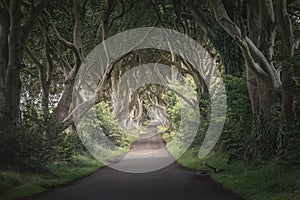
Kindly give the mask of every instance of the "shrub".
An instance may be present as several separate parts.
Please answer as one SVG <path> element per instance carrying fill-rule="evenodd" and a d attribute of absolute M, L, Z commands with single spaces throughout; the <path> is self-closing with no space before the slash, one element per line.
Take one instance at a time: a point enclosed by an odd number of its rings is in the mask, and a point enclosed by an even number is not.
<path fill-rule="evenodd" d="M 51 158 L 50 152 L 51 148 L 50 144 L 42 137 L 42 134 L 36 132 L 32 132 L 26 129 L 26 127 L 21 127 L 19 128 L 11 128 L 6 130 L 2 130 L 0 133 L 2 137 L 0 141 L 0 162 L 2 168 L 15 168 L 21 170 L 38 170 L 42 168 Z"/>

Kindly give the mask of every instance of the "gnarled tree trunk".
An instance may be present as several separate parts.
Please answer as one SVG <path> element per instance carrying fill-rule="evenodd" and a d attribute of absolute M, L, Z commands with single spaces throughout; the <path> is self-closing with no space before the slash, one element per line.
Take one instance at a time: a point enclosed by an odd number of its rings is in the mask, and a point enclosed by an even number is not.
<path fill-rule="evenodd" d="M 27 20 L 23 19 L 24 17 L 21 11 L 21 0 L 13 0 L 9 1 L 1 1 L 0 4 L 0 75 L 0 130 L 4 130 L 10 127 L 19 125 L 20 119 L 20 94 L 21 90 L 20 71 L 22 64 L 24 50 L 28 36 L 38 15 L 39 15 L 48 2 L 47 0 L 41 0 L 32 10 Z"/>
<path fill-rule="evenodd" d="M 1 10 L 0 15 L 0 82 L 0 129 L 3 130 L 11 126 L 17 125 L 19 122 L 19 115 L 20 93 L 21 86 L 19 74 L 22 56 L 22 51 L 20 41 L 20 21 L 21 17 L 19 12 L 20 8 L 20 2 L 16 1 L 10 5 L 11 7 L 9 14 L 3 7 Z"/>

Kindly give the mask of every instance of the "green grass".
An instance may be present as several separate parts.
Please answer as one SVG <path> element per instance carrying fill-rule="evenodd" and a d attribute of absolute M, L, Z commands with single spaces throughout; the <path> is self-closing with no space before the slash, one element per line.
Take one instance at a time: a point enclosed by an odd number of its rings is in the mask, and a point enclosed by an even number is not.
<path fill-rule="evenodd" d="M 50 164 L 41 172 L 32 174 L 33 173 L 23 173 L 15 171 L 0 171 L 0 199 L 15 199 L 27 196 L 45 191 L 49 189 L 69 183 L 69 182 L 86 176 L 98 170 L 103 164 L 88 155 L 80 155 L 78 156 L 74 156 L 70 161 L 66 162 L 54 162 Z"/>
<path fill-rule="evenodd" d="M 283 166 L 270 161 L 256 161 L 251 163 L 247 163 L 240 161 L 235 161 L 228 164 L 228 157 L 226 153 L 214 152 L 210 153 L 205 159 L 200 160 L 197 155 L 199 148 L 193 148 L 195 149 L 190 149 L 180 158 L 176 161 L 181 165 L 187 168 L 209 172 L 213 180 L 243 197 L 248 200 L 300 200 L 300 168 L 295 166 Z M 205 166 L 204 163 L 219 169 L 223 169 L 226 171 L 219 173 L 213 173 L 212 170 Z"/>

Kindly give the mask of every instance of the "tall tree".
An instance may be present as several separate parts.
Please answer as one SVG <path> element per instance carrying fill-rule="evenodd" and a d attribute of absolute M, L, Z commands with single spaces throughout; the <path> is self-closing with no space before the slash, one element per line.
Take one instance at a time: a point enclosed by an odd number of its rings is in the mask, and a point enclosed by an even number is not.
<path fill-rule="evenodd" d="M 293 89 L 295 84 L 290 71 L 285 68 L 281 68 L 281 62 L 276 61 L 274 57 L 276 53 L 276 45 L 279 41 L 277 36 L 279 28 L 282 39 L 282 43 L 285 47 L 289 56 L 293 56 L 299 42 L 295 35 L 288 11 L 287 1 L 257 0 L 252 0 L 242 1 L 238 0 L 233 2 L 222 0 L 206 1 L 210 7 L 205 7 L 209 10 L 211 7 L 218 23 L 233 39 L 240 48 L 246 65 L 248 85 L 248 90 L 252 106 L 252 112 L 255 119 L 259 114 L 263 114 L 265 119 L 272 127 L 272 102 L 274 102 L 274 98 L 273 94 L 276 89 L 282 88 L 282 102 L 281 106 L 283 115 L 288 121 L 293 122 L 295 118 L 293 112 Z M 190 0 L 187 4 L 195 20 L 207 30 L 207 15 L 210 11 L 204 11 L 199 9 L 195 11 L 197 3 Z M 292 3 L 297 5 L 297 2 Z"/>
<path fill-rule="evenodd" d="M 0 3 L 0 71 L 0 130 L 4 130 L 11 126 L 19 125 L 19 117 L 20 95 L 21 87 L 20 74 L 20 70 L 23 66 L 23 60 L 24 50 L 26 46 L 28 37 L 33 27 L 35 21 L 47 4 L 48 0 L 42 0 L 35 5 L 19 0 L 12 0 L 8 1 L 2 0 Z M 30 14 L 21 12 L 29 8 Z M 23 4 L 26 8 L 22 9 Z"/>

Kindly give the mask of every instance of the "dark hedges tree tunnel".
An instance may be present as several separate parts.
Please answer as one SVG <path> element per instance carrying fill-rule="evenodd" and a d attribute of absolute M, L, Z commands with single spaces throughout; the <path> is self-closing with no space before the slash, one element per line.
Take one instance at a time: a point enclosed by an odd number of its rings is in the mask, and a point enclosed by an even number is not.
<path fill-rule="evenodd" d="M 230 154 L 231 159 L 253 160 L 257 159 L 270 160 L 276 159 L 291 162 L 296 161 L 299 142 L 300 97 L 299 92 L 300 69 L 299 64 L 300 52 L 298 48 L 299 42 L 299 12 L 300 6 L 298 1 L 276 0 L 250 0 L 244 1 L 212 0 L 208 1 L 186 0 L 145 1 L 127 0 L 116 1 L 112 0 L 90 1 L 86 0 L 50 1 L 0 0 L 0 123 L 1 147 L 1 164 L 7 167 L 28 165 L 31 159 L 49 161 L 72 155 L 71 148 L 75 153 L 78 149 L 84 151 L 77 134 L 74 122 L 75 116 L 87 112 L 90 104 L 79 104 L 85 101 L 80 95 L 76 99 L 76 107 L 72 98 L 76 77 L 86 61 L 86 56 L 99 44 L 112 36 L 127 30 L 143 27 L 156 27 L 172 29 L 191 37 L 205 48 L 207 55 L 195 54 L 196 59 L 212 58 L 215 67 L 206 67 L 204 72 L 195 71 L 195 66 L 180 55 L 174 53 L 171 44 L 169 51 L 153 49 L 132 50 L 109 65 L 101 75 L 97 77 L 97 86 L 92 93 L 94 98 L 91 104 L 100 103 L 98 116 L 104 123 L 108 135 L 113 135 L 110 129 L 117 131 L 117 136 L 111 136 L 112 140 L 127 142 L 113 117 L 124 115 L 125 105 L 120 101 L 129 102 L 129 116 L 124 116 L 127 128 L 148 123 L 150 113 L 163 122 L 165 132 L 172 133 L 179 127 L 181 117 L 179 99 L 188 104 L 194 103 L 187 96 L 178 94 L 160 85 L 150 84 L 142 86 L 135 91 L 129 91 L 125 99 L 116 99 L 113 95 L 113 90 L 123 75 L 138 66 L 149 63 L 163 64 L 170 67 L 171 71 L 167 77 L 158 70 L 153 70 L 168 84 L 180 88 L 183 84 L 173 81 L 180 76 L 193 88 L 198 96 L 201 122 L 193 145 L 197 148 L 201 145 L 211 117 L 211 101 L 206 77 L 217 71 L 221 74 L 226 88 L 227 100 L 227 116 L 222 136 L 214 150 L 223 150 Z M 32 142 L 37 144 L 43 151 L 42 155 L 30 147 L 29 138 L 35 138 Z M 29 151 L 33 154 L 28 157 L 29 161 L 17 161 Z M 137 73 L 132 79 L 136 80 L 146 78 Z M 115 101 L 119 101 L 119 107 L 112 106 Z M 7 158 L 10 154 L 13 158 L 11 163 Z M 107 54 L 114 50 L 107 47 Z"/>

